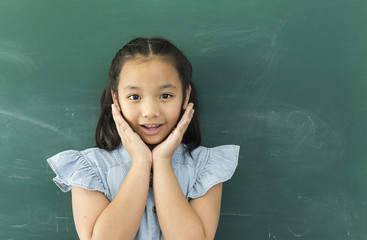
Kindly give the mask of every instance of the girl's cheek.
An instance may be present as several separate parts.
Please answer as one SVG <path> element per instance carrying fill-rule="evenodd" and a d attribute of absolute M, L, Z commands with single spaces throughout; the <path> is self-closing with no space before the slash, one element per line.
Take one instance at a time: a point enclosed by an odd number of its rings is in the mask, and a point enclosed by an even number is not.
<path fill-rule="evenodd" d="M 130 118 L 132 117 L 128 115 L 130 114 L 126 114 L 126 117 L 124 114 L 124 118 L 125 120 L 133 130 L 134 131 L 136 132 L 137 129 L 135 129 L 135 125 L 137 125 L 137 121 L 136 121 L 132 118 Z"/>
<path fill-rule="evenodd" d="M 130 110 L 131 109 L 123 105 L 120 107 L 122 108 L 121 111 L 122 109 L 122 114 L 124 118 L 129 124 L 130 126 L 132 122 L 133 124 L 134 118 L 134 112 Z"/>
<path fill-rule="evenodd" d="M 176 108 L 177 109 L 171 109 L 173 110 L 169 112 L 170 114 L 169 113 L 170 122 L 175 123 L 173 124 L 177 124 L 180 119 L 179 119 L 181 111 Z"/>

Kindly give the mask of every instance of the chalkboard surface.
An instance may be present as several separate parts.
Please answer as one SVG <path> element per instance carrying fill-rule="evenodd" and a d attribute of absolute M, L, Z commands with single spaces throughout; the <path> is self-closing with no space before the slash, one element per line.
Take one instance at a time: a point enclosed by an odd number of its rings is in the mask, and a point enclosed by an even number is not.
<path fill-rule="evenodd" d="M 225 184 L 220 221 L 216 239 L 288 240 L 367 240 L 367 27 L 367 2 L 363 0 L 327 0 L 319 1 L 281 0 L 173 1 L 161 0 L 113 1 L 45 1 L 1 0 L 0 5 L 0 209 L 0 238 L 9 240 L 34 239 L 77 239 L 72 216 L 70 194 L 61 193 L 52 181 L 54 174 L 45 162 L 47 158 L 63 150 L 74 149 L 80 150 L 94 146 L 93 137 L 98 115 L 99 96 L 106 82 L 109 65 L 117 49 L 132 38 L 160 36 L 170 39 L 188 56 L 194 66 L 194 81 L 197 86 L 201 102 L 203 145 L 210 147 L 223 144 L 239 144 L 241 148 L 239 165 L 233 178 Z"/>

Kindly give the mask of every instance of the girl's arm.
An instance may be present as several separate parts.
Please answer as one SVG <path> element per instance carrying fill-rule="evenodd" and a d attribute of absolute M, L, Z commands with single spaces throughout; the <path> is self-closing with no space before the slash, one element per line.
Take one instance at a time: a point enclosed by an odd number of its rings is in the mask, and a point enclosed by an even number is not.
<path fill-rule="evenodd" d="M 121 141 L 131 157 L 132 165 L 123 182 L 116 196 L 110 203 L 102 193 L 98 192 L 85 190 L 77 187 L 72 187 L 72 194 L 73 208 L 75 223 L 79 236 L 82 240 L 87 239 L 134 239 L 141 222 L 145 207 L 149 188 L 149 180 L 152 163 L 152 154 L 150 150 L 136 133 L 130 128 L 128 124 L 121 115 L 114 104 L 112 110 L 113 116 Z"/>
<path fill-rule="evenodd" d="M 163 163 L 161 164 L 154 163 L 153 186 L 158 219 L 165 239 L 213 239 L 216 231 L 219 219 L 222 189 L 222 184 L 218 184 L 214 186 L 203 196 L 192 200 L 189 204 L 187 201 L 181 190 L 171 165 Z"/>
<path fill-rule="evenodd" d="M 150 165 L 142 165 L 134 164 L 131 168 L 125 178 L 115 198 L 110 203 L 103 193 L 95 191 L 91 191 L 78 187 L 72 186 L 72 199 L 74 219 L 77 231 L 80 239 L 134 239 L 140 224 L 144 212 L 149 186 Z"/>
<path fill-rule="evenodd" d="M 193 200 L 189 204 L 182 192 L 171 165 L 171 159 L 174 151 L 182 141 L 182 138 L 193 116 L 194 112 L 192 103 L 190 103 L 187 108 L 182 118 L 175 129 L 164 142 L 153 149 L 153 187 L 158 218 L 163 235 L 167 239 L 213 239 L 217 228 L 220 211 L 221 194 L 222 190 L 222 183 L 212 187 L 203 197 Z"/>

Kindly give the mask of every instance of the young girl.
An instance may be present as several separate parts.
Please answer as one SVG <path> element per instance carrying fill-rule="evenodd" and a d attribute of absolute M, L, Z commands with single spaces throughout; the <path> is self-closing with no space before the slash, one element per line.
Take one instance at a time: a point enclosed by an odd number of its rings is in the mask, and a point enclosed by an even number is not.
<path fill-rule="evenodd" d="M 109 72 L 109 83 L 103 91 L 100 102 L 101 113 L 96 131 L 96 147 L 79 152 L 71 150 L 62 152 L 48 159 L 48 163 L 56 174 L 54 181 L 63 192 L 72 190 L 72 202 L 75 225 L 80 239 L 213 239 L 218 225 L 223 182 L 231 178 L 237 165 L 239 146 L 231 145 L 208 148 L 200 146 L 201 139 L 199 123 L 198 98 L 191 80 L 192 68 L 190 63 L 180 50 L 167 40 L 159 38 L 138 38 L 131 41 L 118 51 L 112 62 Z"/>

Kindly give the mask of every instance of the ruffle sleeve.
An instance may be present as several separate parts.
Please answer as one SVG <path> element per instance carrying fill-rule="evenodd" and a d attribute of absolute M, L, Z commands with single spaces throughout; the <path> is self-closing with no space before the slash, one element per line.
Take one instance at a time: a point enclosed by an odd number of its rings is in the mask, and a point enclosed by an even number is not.
<path fill-rule="evenodd" d="M 202 196 L 213 186 L 219 183 L 224 182 L 230 179 L 234 173 L 238 163 L 239 151 L 240 147 L 236 145 L 226 145 L 213 148 L 208 148 L 208 152 L 202 162 L 199 166 L 199 170 L 196 179 L 195 183 L 189 191 L 188 196 L 189 198 L 194 199 Z"/>
<path fill-rule="evenodd" d="M 66 192 L 70 191 L 72 186 L 76 186 L 84 188 L 88 190 L 92 190 L 102 192 L 108 198 L 108 193 L 105 188 L 102 180 L 100 175 L 97 170 L 85 157 L 81 152 L 72 150 L 68 150 L 55 155 L 47 160 L 48 163 L 52 170 L 56 173 L 56 177 L 53 178 L 53 180 L 58 187 L 59 187 L 61 191 Z"/>

